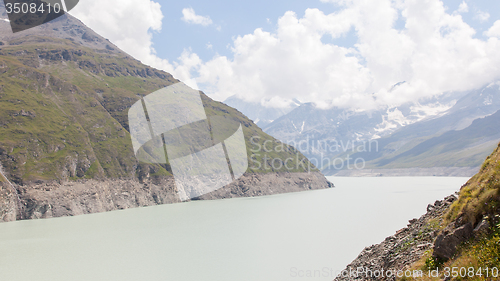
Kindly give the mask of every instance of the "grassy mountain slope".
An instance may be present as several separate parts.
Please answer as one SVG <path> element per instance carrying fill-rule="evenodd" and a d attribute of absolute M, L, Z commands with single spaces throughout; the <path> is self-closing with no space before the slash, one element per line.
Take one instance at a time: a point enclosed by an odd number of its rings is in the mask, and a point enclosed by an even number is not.
<path fill-rule="evenodd" d="M 439 228 L 442 232 L 453 230 L 470 223 L 475 229 L 459 245 L 451 258 L 445 259 L 437 257 L 429 250 L 420 260 L 411 266 L 411 270 L 438 270 L 442 274 L 438 277 L 426 276 L 422 278 L 404 278 L 399 280 L 443 280 L 446 267 L 451 268 L 456 267 L 458 271 L 462 268 L 466 268 L 468 272 L 475 271 L 468 276 L 450 276 L 449 280 L 498 280 L 498 271 L 492 272 L 493 268 L 500 269 L 500 144 L 483 164 L 479 173 L 474 176 L 461 188 L 458 199 L 451 205 L 446 213 L 442 216 Z"/>
<path fill-rule="evenodd" d="M 61 181 L 81 179 L 126 178 L 140 178 L 143 174 L 162 176 L 170 175 L 169 165 L 152 165 L 137 163 L 132 149 L 127 121 L 128 108 L 143 96 L 177 82 L 170 74 L 146 66 L 129 56 L 70 16 L 66 15 L 50 23 L 13 35 L 7 22 L 0 21 L 0 129 L 0 161 L 8 177 L 17 184 L 48 181 Z M 256 136 L 259 143 L 271 142 L 276 146 L 279 142 L 266 134 L 251 121 L 239 112 L 202 94 L 202 99 L 209 115 L 223 115 L 237 120 L 243 125 L 250 157 L 252 145 L 249 139 Z M 269 153 L 267 158 L 296 159 L 310 165 L 301 154 L 290 147 Z M 260 169 L 250 165 L 248 172 L 276 172 L 280 171 L 295 172 L 306 171 L 294 163 L 295 170 Z M 257 161 L 265 161 L 260 156 Z"/>

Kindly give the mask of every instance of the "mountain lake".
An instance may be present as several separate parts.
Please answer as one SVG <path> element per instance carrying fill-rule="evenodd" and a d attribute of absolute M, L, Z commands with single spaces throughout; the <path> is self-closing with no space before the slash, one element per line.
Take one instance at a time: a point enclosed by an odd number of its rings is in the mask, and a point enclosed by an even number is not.
<path fill-rule="evenodd" d="M 19 281 L 31 280 L 44 281 L 118 281 L 212 280 L 216 281 L 295 280 L 331 280 L 367 246 L 381 242 L 388 236 L 407 225 L 410 219 L 417 218 L 426 212 L 426 206 L 457 191 L 469 178 L 451 177 L 327 177 L 337 187 L 329 189 L 251 198 L 241 198 L 211 201 L 199 201 L 124 210 L 79 216 L 5 223 L 0 224 L 0 280 Z"/>

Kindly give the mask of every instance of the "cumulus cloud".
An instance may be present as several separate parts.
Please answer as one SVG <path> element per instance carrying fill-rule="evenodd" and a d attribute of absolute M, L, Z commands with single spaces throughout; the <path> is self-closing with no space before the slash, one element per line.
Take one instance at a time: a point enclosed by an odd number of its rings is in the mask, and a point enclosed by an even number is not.
<path fill-rule="evenodd" d="M 314 102 L 321 107 L 338 106 L 368 109 L 384 105 L 395 105 L 434 96 L 449 91 L 462 91 L 476 88 L 500 78 L 500 73 L 497 66 L 500 62 L 500 43 L 495 37 L 485 41 L 475 38 L 476 31 L 463 21 L 459 14 L 448 13 L 443 3 L 438 0 L 375 1 L 353 0 L 323 0 L 323 2 L 333 2 L 342 7 L 338 12 L 326 14 L 316 9 L 307 9 L 302 19 L 292 12 L 287 12 L 278 20 L 276 32 L 270 32 L 257 28 L 253 33 L 235 38 L 232 47 L 233 57 L 218 56 L 197 66 L 197 83 L 214 98 L 221 100 L 235 94 L 247 100 L 264 102 L 272 97 L 284 99 L 296 98 L 305 102 Z M 324 36 L 331 36 L 334 40 L 354 31 L 358 42 L 351 48 L 325 43 L 321 40 Z M 402 19 L 405 23 L 404 29 L 396 29 L 395 22 Z M 492 36 L 497 34 L 498 29 L 495 25 L 487 32 Z M 392 89 L 393 85 L 402 81 L 406 82 Z"/>
<path fill-rule="evenodd" d="M 126 52 L 135 57 L 143 59 L 154 54 L 151 41 L 152 35 L 151 31 L 161 31 L 163 16 L 160 9 L 161 7 L 159 3 L 148 0 L 122 0 L 119 5 L 112 1 L 86 0 L 88 1 L 82 1 L 70 12 L 75 16 L 81 20 L 87 25 L 98 33 L 103 35 Z"/>
<path fill-rule="evenodd" d="M 498 21 L 495 21 L 492 27 L 485 32 L 485 35 L 489 37 L 495 37 L 500 38 L 500 20 L 496 20 Z"/>
<path fill-rule="evenodd" d="M 477 9 L 476 14 L 474 18 L 481 22 L 486 22 L 490 18 L 490 14 L 488 12 L 480 11 L 482 10 L 478 10 Z"/>
<path fill-rule="evenodd" d="M 458 13 L 467 13 L 469 10 L 468 4 L 464 1 L 459 5 L 459 8 L 457 10 Z"/>
<path fill-rule="evenodd" d="M 327 34 L 332 37 L 337 38 L 349 30 L 350 24 L 336 20 L 340 18 L 349 18 L 348 14 L 332 15 L 327 15 L 316 9 L 311 9 L 306 11 L 305 17 L 299 20 L 294 12 L 288 12 L 279 20 L 277 33 L 271 33 L 258 29 L 251 34 L 236 38 L 232 47 L 234 56 L 231 60 L 226 57 L 218 57 L 200 66 L 199 76 L 197 81 L 205 86 L 207 91 L 217 99 L 223 99 L 234 94 L 256 101 L 276 97 L 286 98 L 295 97 L 305 101 L 315 100 L 320 101 L 322 96 L 336 97 L 347 100 L 351 98 L 351 94 L 364 90 L 370 78 L 369 73 L 364 70 L 356 56 L 356 50 L 322 43 L 320 38 Z M 352 79 L 346 80 L 342 78 L 346 75 L 352 75 Z"/>
<path fill-rule="evenodd" d="M 161 30 L 161 15 L 158 4 L 150 0 L 125 0 L 119 10 L 107 9 L 109 14 L 98 16 L 89 12 L 103 10 L 104 1 L 87 0 L 76 6 L 86 10 L 89 18 L 76 15 L 94 29 L 143 62 L 168 71 L 191 86 L 202 89 L 213 98 L 222 100 L 235 94 L 248 101 L 260 101 L 263 105 L 284 106 L 294 97 L 303 102 L 313 102 L 322 107 L 337 106 L 364 109 L 413 101 L 451 91 L 463 91 L 477 88 L 500 79 L 500 51 L 500 24 L 498 20 L 485 34 L 489 37 L 484 40 L 477 38 L 475 30 L 467 24 L 457 12 L 448 12 L 440 0 L 322 0 L 340 6 L 337 12 L 327 14 L 317 9 L 307 9 L 302 17 L 290 11 L 278 19 L 275 30 L 271 32 L 258 28 L 252 33 L 235 37 L 230 47 L 232 51 L 231 57 L 218 55 L 205 62 L 188 48 L 181 55 L 177 60 L 170 62 L 157 57 L 151 42 L 151 31 Z M 339 46 L 334 42 L 348 34 L 353 34 L 357 41 L 352 47 Z M 334 43 L 324 43 L 324 36 L 332 37 Z M 196 15 L 193 11 L 186 14 L 194 20 Z M 402 21 L 405 26 L 396 28 L 396 22 Z M 391 86 L 403 81 L 407 81 L 396 87 Z M 464 4 L 459 10 L 465 11 Z"/>
<path fill-rule="evenodd" d="M 184 8 L 182 11 L 183 16 L 181 19 L 186 22 L 190 24 L 196 24 L 200 25 L 205 26 L 211 25 L 213 23 L 209 16 L 201 16 L 196 14 L 193 8 Z"/>

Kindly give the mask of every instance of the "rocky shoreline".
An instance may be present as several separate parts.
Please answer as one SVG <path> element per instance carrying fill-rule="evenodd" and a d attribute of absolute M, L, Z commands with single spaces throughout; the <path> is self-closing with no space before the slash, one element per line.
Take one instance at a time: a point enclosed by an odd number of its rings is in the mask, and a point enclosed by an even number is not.
<path fill-rule="evenodd" d="M 141 183 L 137 180 L 82 180 L 60 184 L 56 182 L 19 186 L 14 184 L 14 188 L 18 192 L 20 205 L 16 196 L 7 182 L 0 182 L 0 222 L 29 219 L 34 219 L 81 215 L 116 210 L 180 202 L 176 191 L 173 177 L 162 177 L 164 178 L 149 179 Z M 265 174 L 247 173 L 239 179 L 225 187 L 195 199 L 197 200 L 209 200 L 239 197 L 250 197 L 333 187 L 320 172 L 312 172 L 310 173 L 269 173 Z"/>
<path fill-rule="evenodd" d="M 435 246 L 435 242 L 439 235 L 439 225 L 442 217 L 449 207 L 458 198 L 454 195 L 450 195 L 444 199 L 428 205 L 426 214 L 417 219 L 410 220 L 407 227 L 399 230 L 392 236 L 387 237 L 382 243 L 367 247 L 361 252 L 357 258 L 346 267 L 344 276 L 338 276 L 334 281 L 367 280 L 396 280 L 396 276 L 375 276 L 376 273 L 405 271 L 415 262 L 419 260 L 424 254 Z M 371 277 L 368 271 L 373 272 Z"/>
<path fill-rule="evenodd" d="M 471 177 L 478 172 L 480 167 L 433 167 L 431 168 L 410 168 L 388 169 L 363 169 L 359 170 L 355 169 L 351 170 L 341 170 L 336 173 L 332 174 L 336 176 L 353 177 L 363 177 L 386 176 L 392 177 L 401 176 L 437 176 L 460 177 Z"/>
<path fill-rule="evenodd" d="M 415 273 L 415 264 L 425 257 L 444 261 L 454 258 L 460 245 L 473 237 L 477 237 L 488 230 L 489 224 L 487 220 L 483 219 L 473 224 L 460 217 L 448 224 L 445 228 L 441 230 L 444 216 L 448 211 L 453 202 L 458 199 L 456 195 L 450 195 L 444 199 L 428 205 L 426 214 L 417 219 L 410 220 L 407 227 L 399 230 L 394 235 L 387 237 L 382 243 L 367 247 L 342 271 L 343 275 L 338 276 L 333 280 L 337 281 L 370 280 L 407 280 L 399 278 L 408 274 L 415 278 L 419 273 Z M 420 280 L 417 276 L 415 280 Z"/>

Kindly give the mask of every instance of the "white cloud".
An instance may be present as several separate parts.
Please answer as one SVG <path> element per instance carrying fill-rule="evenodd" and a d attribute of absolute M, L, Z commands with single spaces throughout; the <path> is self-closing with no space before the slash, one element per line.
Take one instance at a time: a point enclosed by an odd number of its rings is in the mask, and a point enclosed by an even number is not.
<path fill-rule="evenodd" d="M 234 94 L 253 100 L 262 100 L 273 96 L 288 98 L 292 95 L 306 101 L 319 101 L 321 96 L 336 96 L 346 100 L 350 100 L 350 94 L 366 88 L 370 77 L 360 64 L 355 56 L 355 50 L 321 43 L 321 36 L 328 33 L 336 39 L 349 30 L 349 24 L 338 24 L 337 17 L 348 18 L 348 15 L 324 15 L 321 11 L 314 9 L 306 10 L 305 18 L 299 19 L 293 12 L 288 12 L 279 20 L 277 33 L 274 34 L 258 29 L 253 33 L 235 39 L 232 49 L 235 57 L 231 60 L 225 57 L 217 57 L 201 66 L 197 81 L 203 84 L 211 95 L 218 99 L 223 99 Z M 353 75 L 350 80 L 341 79 L 345 75 Z"/>
<path fill-rule="evenodd" d="M 474 18 L 481 22 L 486 22 L 490 18 L 490 14 L 488 12 L 484 12 L 480 10 L 478 10 L 477 9 L 476 14 Z"/>
<path fill-rule="evenodd" d="M 152 54 L 152 45 L 151 41 L 152 35 L 149 30 L 156 31 L 161 31 L 163 16 L 160 9 L 160 4 L 156 2 L 148 0 L 122 0 L 119 5 L 112 1 L 89 0 L 82 1 L 70 12 L 75 16 L 85 23 L 88 26 L 114 43 L 126 52 L 137 58 L 144 58 Z"/>
<path fill-rule="evenodd" d="M 173 62 L 173 71 L 170 73 L 173 73 L 175 77 L 182 81 L 189 86 L 193 88 L 198 89 L 199 88 L 196 81 L 193 77 L 193 72 L 198 71 L 200 66 L 202 62 L 198 55 L 193 53 L 190 49 L 185 49 L 181 55 L 177 60 L 178 61 Z"/>
<path fill-rule="evenodd" d="M 485 32 L 485 35 L 489 37 L 495 37 L 500 38 L 500 20 L 497 20 L 489 30 Z"/>
<path fill-rule="evenodd" d="M 447 13 L 444 4 L 438 0 L 375 1 L 357 0 L 323 0 L 323 2 L 334 2 L 342 7 L 339 12 L 326 15 L 317 9 L 308 9 L 302 19 L 292 12 L 287 12 L 279 19 L 276 32 L 271 33 L 257 28 L 253 33 L 235 38 L 232 47 L 233 57 L 218 56 L 209 61 L 200 63 L 196 80 L 209 95 L 220 100 L 236 94 L 247 100 L 259 101 L 268 100 L 272 97 L 295 98 L 305 102 L 314 102 L 323 107 L 334 105 L 347 107 L 370 108 L 382 105 L 395 105 L 452 91 L 462 91 L 476 88 L 500 78 L 500 73 L 497 67 L 500 62 L 500 40 L 482 40 L 474 38 L 476 31 L 463 21 L 460 15 Z M 329 35 L 337 39 L 351 30 L 355 30 L 358 40 L 353 48 L 346 48 L 321 42 L 322 36 Z M 405 28 L 398 30 L 393 26 L 400 16 L 405 22 Z M 391 86 L 402 81 L 407 81 L 390 92 Z M 496 34 L 496 27 L 492 27 L 488 34 Z"/>
<path fill-rule="evenodd" d="M 286 12 L 278 21 L 274 32 L 257 29 L 252 33 L 236 37 L 230 46 L 232 53 L 231 57 L 217 55 L 209 61 L 203 61 L 189 49 L 185 50 L 176 61 L 170 62 L 157 57 L 152 46 L 150 30 L 160 30 L 162 16 L 158 4 L 150 0 L 137 0 L 143 4 L 139 5 L 133 0 L 125 0 L 119 9 L 101 9 L 107 2 L 88 0 L 81 3 L 76 7 L 84 10 L 78 17 L 91 27 L 146 64 L 168 71 L 191 86 L 203 90 L 215 99 L 222 100 L 235 94 L 247 100 L 258 101 L 267 105 L 272 102 L 277 106 L 286 104 L 288 99 L 296 98 L 304 102 L 314 102 L 320 106 L 327 107 L 332 105 L 365 109 L 386 105 L 395 105 L 451 91 L 463 91 L 479 87 L 500 79 L 500 72 L 497 67 L 500 63 L 500 24 L 498 20 L 485 34 L 490 38 L 483 40 L 475 38 L 476 31 L 467 24 L 457 12 L 448 13 L 440 0 L 382 0 L 378 1 L 358 0 L 322 0 L 335 3 L 340 7 L 337 12 L 328 15 L 317 9 L 308 9 L 302 18 L 291 12 Z M 356 44 L 349 48 L 323 43 L 321 37 L 326 36 L 332 37 L 334 41 L 354 31 L 357 38 Z M 404 28 L 395 29 L 395 21 L 405 21 Z M 391 90 L 392 85 L 402 81 L 407 82 Z M 93 13 L 102 10 L 107 10 L 106 14 Z"/>
<path fill-rule="evenodd" d="M 459 5 L 459 8 L 457 10 L 458 13 L 467 13 L 469 10 L 468 4 L 464 1 Z"/>
<path fill-rule="evenodd" d="M 182 11 L 183 16 L 181 19 L 186 22 L 192 24 L 198 24 L 203 26 L 207 26 L 212 24 L 213 23 L 209 16 L 204 16 L 196 15 L 196 14 L 193 8 L 184 8 Z"/>

